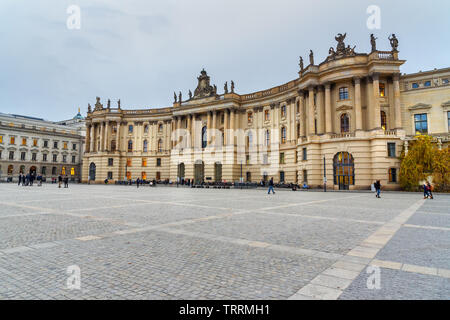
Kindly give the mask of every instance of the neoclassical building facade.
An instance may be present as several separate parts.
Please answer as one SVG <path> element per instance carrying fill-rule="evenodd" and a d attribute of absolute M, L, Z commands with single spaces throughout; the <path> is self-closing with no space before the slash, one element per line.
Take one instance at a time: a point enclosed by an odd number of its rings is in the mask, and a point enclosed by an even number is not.
<path fill-rule="evenodd" d="M 373 39 L 371 53 L 358 53 L 344 42 L 346 35 L 339 34 L 336 38 L 337 47 L 330 48 L 328 57 L 321 64 L 315 64 L 313 51 L 309 57 L 309 65 L 305 67 L 301 57 L 298 78 L 277 87 L 249 94 L 236 94 L 233 80 L 229 90 L 227 82 L 220 94 L 204 69 L 199 76 L 197 88 L 186 99 L 174 93 L 173 106 L 159 109 L 125 110 L 119 106 L 112 108 L 109 99 L 105 108 L 98 97 L 94 109 L 89 105 L 86 121 L 86 149 L 83 162 L 82 181 L 99 183 L 129 179 L 162 180 L 193 179 L 196 183 L 207 182 L 259 181 L 274 178 L 275 182 L 296 183 L 301 184 L 306 182 L 313 187 L 326 185 L 331 189 L 367 189 L 374 180 L 380 180 L 387 189 L 398 189 L 399 156 L 406 144 L 418 133 L 436 135 L 442 147 L 448 143 L 450 114 L 450 68 L 402 76 L 400 68 L 406 61 L 399 59 L 398 42 L 395 35 L 389 38 L 392 51 L 378 51 Z"/>

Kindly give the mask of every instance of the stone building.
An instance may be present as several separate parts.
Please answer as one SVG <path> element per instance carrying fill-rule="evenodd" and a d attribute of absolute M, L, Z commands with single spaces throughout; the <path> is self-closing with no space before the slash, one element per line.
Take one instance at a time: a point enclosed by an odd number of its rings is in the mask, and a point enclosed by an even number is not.
<path fill-rule="evenodd" d="M 48 179 L 55 178 L 60 174 L 67 175 L 74 181 L 81 181 L 81 168 L 82 156 L 84 152 L 85 130 L 84 119 L 78 111 L 78 114 L 65 125 L 43 120 L 43 119 L 25 116 L 0 113 L 0 181 L 5 181 L 10 180 L 17 181 L 19 173 L 33 173 L 40 175 Z"/>
<path fill-rule="evenodd" d="M 235 92 L 235 83 L 225 84 L 223 93 L 219 94 L 216 86 L 210 84 L 210 78 L 204 70 L 199 74 L 197 89 L 184 100 L 181 93 L 175 94 L 173 106 L 159 109 L 125 110 L 119 105 L 113 109 L 109 102 L 105 108 L 98 97 L 93 111 L 90 106 L 86 120 L 87 131 L 82 180 L 98 182 L 133 179 L 162 180 L 192 179 L 197 182 L 249 181 L 258 182 L 273 177 L 276 182 L 307 184 L 314 187 L 326 185 L 332 189 L 366 189 L 378 178 L 386 189 L 398 189 L 399 156 L 405 143 L 418 132 L 429 134 L 437 134 L 444 145 L 448 140 L 450 88 L 448 84 L 450 69 L 437 70 L 409 75 L 401 75 L 400 68 L 406 60 L 399 60 L 398 41 L 394 34 L 389 38 L 392 51 L 378 51 L 372 37 L 372 53 L 357 53 L 354 48 L 345 45 L 345 35 L 340 34 L 336 37 L 337 47 L 330 48 L 328 58 L 318 65 L 314 63 L 314 53 L 310 51 L 308 67 L 300 57 L 299 77 L 285 84 L 266 90 L 242 95 Z"/>

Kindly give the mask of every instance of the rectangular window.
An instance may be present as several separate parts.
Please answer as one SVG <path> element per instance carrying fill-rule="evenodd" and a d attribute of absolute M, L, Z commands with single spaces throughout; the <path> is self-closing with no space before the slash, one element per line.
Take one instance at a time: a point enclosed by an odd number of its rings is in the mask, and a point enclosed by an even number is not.
<path fill-rule="evenodd" d="M 297 163 L 298 161 L 298 151 L 295 151 L 295 154 L 294 163 Z"/>
<path fill-rule="evenodd" d="M 57 156 L 55 153 L 53 156 L 53 162 L 57 162 Z"/>
<path fill-rule="evenodd" d="M 157 158 L 157 162 L 156 166 L 159 167 L 161 166 L 161 158 Z"/>
<path fill-rule="evenodd" d="M 57 168 L 56 167 L 52 167 L 52 175 L 56 175 L 56 172 Z"/>
<path fill-rule="evenodd" d="M 280 183 L 284 183 L 285 181 L 285 172 L 284 171 L 280 171 Z"/>
<path fill-rule="evenodd" d="M 37 159 L 37 153 L 32 153 L 32 161 L 36 161 Z"/>
<path fill-rule="evenodd" d="M 385 85 L 384 83 L 380 83 L 379 85 L 380 97 L 385 97 L 386 91 L 385 92 L 386 87 L 385 89 Z"/>
<path fill-rule="evenodd" d="M 133 125 L 129 125 L 128 130 L 130 134 L 133 133 Z"/>
<path fill-rule="evenodd" d="M 269 110 L 265 110 L 264 114 L 265 120 L 265 121 L 269 121 L 270 119 Z"/>
<path fill-rule="evenodd" d="M 450 133 L 450 111 L 447 112 L 448 124 L 448 130 Z"/>
<path fill-rule="evenodd" d="M 43 154 L 43 162 L 47 162 L 47 154 Z"/>
<path fill-rule="evenodd" d="M 67 149 L 68 147 L 68 146 L 67 142 L 64 142 L 63 145 L 63 149 Z"/>
<path fill-rule="evenodd" d="M 37 139 L 33 139 L 33 146 L 36 147 L 37 147 L 38 143 L 38 140 Z"/>
<path fill-rule="evenodd" d="M 142 160 L 142 167 L 147 167 L 147 160 L 148 159 L 144 158 Z"/>
<path fill-rule="evenodd" d="M 47 148 L 48 146 L 48 141 L 44 141 L 44 143 L 43 147 Z"/>
<path fill-rule="evenodd" d="M 249 165 L 250 165 L 250 155 L 246 155 L 246 164 Z"/>
<path fill-rule="evenodd" d="M 427 134 L 428 132 L 427 118 L 427 114 L 417 114 L 414 116 L 415 126 L 415 130 L 416 134 L 420 133 L 421 134 Z"/>
<path fill-rule="evenodd" d="M 72 163 L 75 163 L 76 161 L 76 156 L 72 156 Z"/>
<path fill-rule="evenodd" d="M 302 151 L 302 160 L 305 161 L 307 160 L 307 148 L 303 148 Z"/>
<path fill-rule="evenodd" d="M 282 106 L 281 109 L 281 117 L 284 118 L 286 117 L 286 106 Z"/>
<path fill-rule="evenodd" d="M 113 172 L 108 172 L 107 177 L 108 180 L 112 180 L 113 178 Z"/>
<path fill-rule="evenodd" d="M 21 152 L 21 159 L 22 161 L 25 160 L 26 154 L 25 152 Z"/>
<path fill-rule="evenodd" d="M 15 144 L 15 137 L 10 137 L 10 144 Z"/>
<path fill-rule="evenodd" d="M 67 159 L 67 156 L 65 155 L 63 155 L 63 159 L 62 162 L 65 163 L 66 163 Z"/>
<path fill-rule="evenodd" d="M 419 84 L 417 83 L 413 83 L 412 86 L 413 89 L 415 89 L 419 88 Z"/>
<path fill-rule="evenodd" d="M 280 164 L 285 164 L 285 154 L 284 153 L 280 153 Z"/>
<path fill-rule="evenodd" d="M 108 166 L 113 166 L 114 159 L 112 158 L 108 158 Z"/>
<path fill-rule="evenodd" d="M 349 98 L 348 88 L 346 87 L 341 87 L 343 88 L 339 88 L 339 100 L 348 100 Z"/>
<path fill-rule="evenodd" d="M 22 144 L 23 146 L 27 145 L 27 139 L 26 138 L 22 138 Z"/>
<path fill-rule="evenodd" d="M 427 81 L 424 83 L 424 87 L 431 87 L 431 81 Z"/>
<path fill-rule="evenodd" d="M 248 123 L 252 123 L 253 119 L 253 115 L 250 111 L 248 114 Z"/>
<path fill-rule="evenodd" d="M 130 167 L 132 166 L 132 159 L 128 158 L 127 161 L 127 166 Z"/>
<path fill-rule="evenodd" d="M 387 144 L 388 150 L 388 157 L 396 157 L 396 143 L 389 143 Z"/>
<path fill-rule="evenodd" d="M 76 144 L 72 144 L 73 150 L 77 150 L 77 145 Z"/>
<path fill-rule="evenodd" d="M 3 136 L 0 136 L 0 143 L 3 143 Z"/>
<path fill-rule="evenodd" d="M 58 148 L 58 142 L 56 141 L 55 140 L 53 148 L 56 149 Z"/>
<path fill-rule="evenodd" d="M 9 160 L 14 160 L 14 151 L 10 151 L 9 154 Z"/>
<path fill-rule="evenodd" d="M 44 175 L 46 175 L 46 168 L 44 165 L 41 170 L 41 174 Z"/>
<path fill-rule="evenodd" d="M 389 171 L 389 182 L 394 183 L 398 182 L 397 181 L 397 169 L 395 168 L 390 168 Z"/>
<path fill-rule="evenodd" d="M 308 181 L 307 170 L 303 170 L 303 182 L 307 183 Z"/>

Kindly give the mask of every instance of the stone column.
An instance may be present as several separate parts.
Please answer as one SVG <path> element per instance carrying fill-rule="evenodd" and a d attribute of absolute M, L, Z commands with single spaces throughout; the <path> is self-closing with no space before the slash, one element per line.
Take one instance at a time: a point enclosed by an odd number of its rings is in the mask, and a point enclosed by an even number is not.
<path fill-rule="evenodd" d="M 109 121 L 106 121 L 105 128 L 104 149 L 104 151 L 108 151 L 109 149 L 108 143 L 109 139 L 108 134 L 109 136 Z"/>
<path fill-rule="evenodd" d="M 326 83 L 325 86 L 325 131 L 328 135 L 333 133 L 332 120 L 331 96 L 331 83 Z"/>
<path fill-rule="evenodd" d="M 315 128 L 314 123 L 315 125 L 314 102 L 314 88 L 315 87 L 311 86 L 307 89 L 309 90 L 308 111 L 308 135 L 315 135 Z"/>
<path fill-rule="evenodd" d="M 93 125 L 87 125 L 86 135 L 85 146 L 85 153 L 89 153 L 90 152 L 91 142 L 91 137 L 90 139 L 91 131 L 91 126 Z"/>
<path fill-rule="evenodd" d="M 214 146 L 218 145 L 216 143 L 217 137 L 215 136 L 216 132 L 217 120 L 217 112 L 215 109 L 213 112 L 212 124 L 211 128 L 212 130 L 212 134 L 211 138 L 214 139 Z"/>
<path fill-rule="evenodd" d="M 400 78 L 400 74 L 394 74 L 393 78 L 394 92 L 394 100 L 395 120 L 395 124 L 394 128 L 399 130 L 402 126 L 401 104 L 400 101 L 400 84 L 399 82 Z"/>
<path fill-rule="evenodd" d="M 371 112 L 373 124 L 371 129 L 381 129 L 381 116 L 380 101 L 379 80 L 379 75 L 378 73 L 374 73 L 372 74 L 373 86 L 373 97 L 372 114 Z"/>
<path fill-rule="evenodd" d="M 236 113 L 235 109 L 231 109 L 230 114 L 230 128 L 231 132 L 230 133 L 230 137 L 229 144 L 234 145 L 234 141 L 235 127 L 235 113 Z"/>
<path fill-rule="evenodd" d="M 318 90 L 317 101 L 317 133 L 322 135 L 325 131 L 324 107 L 324 88 L 323 86 L 319 86 Z"/>
<path fill-rule="evenodd" d="M 181 125 L 182 127 L 181 120 L 182 122 L 181 117 L 180 115 L 177 119 L 177 127 L 176 132 L 177 130 L 176 138 L 177 138 L 176 142 L 177 144 L 177 148 L 181 148 L 183 146 L 180 144 L 181 130 Z"/>
<path fill-rule="evenodd" d="M 207 146 L 209 146 L 211 141 L 211 112 L 209 111 L 207 111 Z"/>
<path fill-rule="evenodd" d="M 189 135 L 186 136 L 186 147 L 191 147 L 192 145 L 192 128 L 191 115 L 187 115 L 187 132 L 189 132 Z"/>
<path fill-rule="evenodd" d="M 229 132 L 228 113 L 228 109 L 225 109 L 224 112 L 224 145 L 228 145 L 229 136 Z"/>
<path fill-rule="evenodd" d="M 116 139 L 116 150 L 120 152 L 121 150 L 120 136 L 121 134 L 121 123 L 120 121 L 116 123 L 117 128 Z"/>
<path fill-rule="evenodd" d="M 197 147 L 196 142 L 196 133 L 197 135 L 196 128 L 196 114 L 193 114 L 192 117 L 192 130 L 191 134 L 192 144 L 192 148 L 195 149 Z"/>
<path fill-rule="evenodd" d="M 358 130 L 362 130 L 362 116 L 361 95 L 361 80 L 359 77 L 355 77 L 354 79 L 355 93 L 355 128 L 358 132 Z"/>
<path fill-rule="evenodd" d="M 291 99 L 290 118 L 291 116 L 290 123 L 290 138 L 291 142 L 296 140 L 296 99 L 294 98 Z"/>
<path fill-rule="evenodd" d="M 306 120 L 305 95 L 302 91 L 300 94 L 299 102 L 300 100 L 300 107 L 301 119 L 300 117 L 301 135 L 302 137 L 306 137 L 307 133 L 306 126 Z"/>
<path fill-rule="evenodd" d="M 103 122 L 99 125 L 101 126 L 100 129 L 100 147 L 98 151 L 100 152 L 103 151 L 104 143 L 103 144 L 104 138 L 104 124 Z"/>

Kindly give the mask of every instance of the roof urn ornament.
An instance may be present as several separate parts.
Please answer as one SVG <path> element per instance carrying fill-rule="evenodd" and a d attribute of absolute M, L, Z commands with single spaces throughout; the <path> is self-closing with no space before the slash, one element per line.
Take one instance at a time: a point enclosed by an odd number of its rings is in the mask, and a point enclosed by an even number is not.
<path fill-rule="evenodd" d="M 189 99 L 192 99 L 192 93 L 190 89 L 188 95 L 189 93 Z"/>
<path fill-rule="evenodd" d="M 117 101 L 118 105 L 118 108 L 120 111 L 121 107 L 121 103 L 120 99 Z"/>
<path fill-rule="evenodd" d="M 376 46 L 376 40 L 379 38 L 375 38 L 374 34 L 371 34 L 370 38 L 371 46 L 371 52 L 373 52 L 377 51 Z"/>
<path fill-rule="evenodd" d="M 179 95 L 179 101 L 181 104 L 182 100 L 182 94 L 180 90 Z"/>
<path fill-rule="evenodd" d="M 91 113 L 92 111 L 91 105 L 88 103 L 88 113 Z"/>
<path fill-rule="evenodd" d="M 393 52 L 397 52 L 398 50 L 399 41 L 398 40 L 395 34 L 393 34 L 387 39 L 389 39 L 392 49 Z"/>
<path fill-rule="evenodd" d="M 110 109 L 111 102 L 110 99 L 108 99 L 107 104 L 107 109 Z"/>

